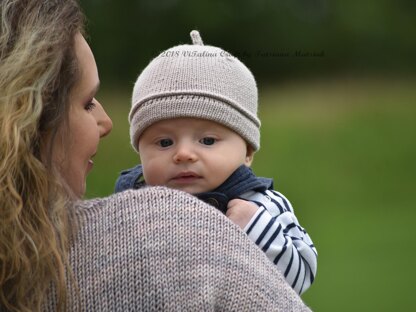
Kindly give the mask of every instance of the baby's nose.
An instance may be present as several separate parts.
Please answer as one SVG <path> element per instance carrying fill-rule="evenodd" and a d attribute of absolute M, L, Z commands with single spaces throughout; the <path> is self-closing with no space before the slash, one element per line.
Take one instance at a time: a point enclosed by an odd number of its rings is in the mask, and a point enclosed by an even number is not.
<path fill-rule="evenodd" d="M 186 162 L 195 162 L 197 159 L 198 158 L 196 153 L 195 152 L 190 146 L 186 144 L 179 145 L 173 158 L 175 163 Z"/>

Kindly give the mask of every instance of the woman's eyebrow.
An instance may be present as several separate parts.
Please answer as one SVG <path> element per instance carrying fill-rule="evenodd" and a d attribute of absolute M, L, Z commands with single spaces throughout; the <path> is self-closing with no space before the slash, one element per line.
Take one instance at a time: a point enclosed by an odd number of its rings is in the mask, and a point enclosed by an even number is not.
<path fill-rule="evenodd" d="M 88 97 L 90 98 L 94 98 L 96 94 L 97 94 L 100 87 L 100 81 L 98 81 L 98 82 L 94 88 L 89 92 Z"/>

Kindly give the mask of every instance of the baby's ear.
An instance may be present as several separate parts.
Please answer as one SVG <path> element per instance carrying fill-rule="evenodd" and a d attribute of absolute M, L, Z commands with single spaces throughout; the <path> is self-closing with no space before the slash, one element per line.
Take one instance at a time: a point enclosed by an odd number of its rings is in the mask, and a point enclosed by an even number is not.
<path fill-rule="evenodd" d="M 245 161 L 245 165 L 248 167 L 250 167 L 254 157 L 254 153 L 255 153 L 253 148 L 249 145 L 247 145 L 247 149 Z"/>

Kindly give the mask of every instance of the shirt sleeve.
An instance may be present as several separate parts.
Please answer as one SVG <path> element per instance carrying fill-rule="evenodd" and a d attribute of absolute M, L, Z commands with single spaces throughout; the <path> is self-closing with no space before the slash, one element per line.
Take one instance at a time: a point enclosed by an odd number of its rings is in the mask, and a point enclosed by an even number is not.
<path fill-rule="evenodd" d="M 267 256 L 277 267 L 284 275 L 287 281 L 297 293 L 301 294 L 305 292 L 313 282 L 317 271 L 317 251 L 311 239 L 305 229 L 300 226 L 290 202 L 279 192 L 272 190 L 267 190 L 263 192 L 248 192 L 242 195 L 241 198 L 255 203 L 259 208 L 244 230 L 250 238 L 264 251 Z"/>

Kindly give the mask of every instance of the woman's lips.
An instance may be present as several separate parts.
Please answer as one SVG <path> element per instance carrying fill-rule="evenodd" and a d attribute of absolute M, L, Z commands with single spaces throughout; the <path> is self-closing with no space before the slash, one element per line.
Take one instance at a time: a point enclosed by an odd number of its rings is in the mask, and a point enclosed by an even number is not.
<path fill-rule="evenodd" d="M 88 162 L 87 168 L 87 172 L 90 172 L 92 169 L 94 165 L 94 163 L 92 159 L 89 159 Z"/>
<path fill-rule="evenodd" d="M 87 166 L 87 173 L 91 171 L 94 165 L 93 156 L 94 158 L 97 152 L 95 152 L 88 161 Z"/>

